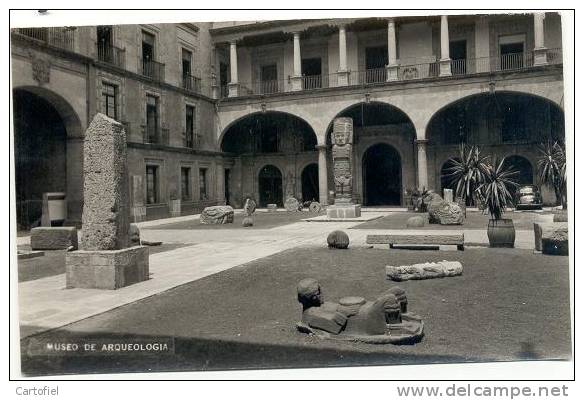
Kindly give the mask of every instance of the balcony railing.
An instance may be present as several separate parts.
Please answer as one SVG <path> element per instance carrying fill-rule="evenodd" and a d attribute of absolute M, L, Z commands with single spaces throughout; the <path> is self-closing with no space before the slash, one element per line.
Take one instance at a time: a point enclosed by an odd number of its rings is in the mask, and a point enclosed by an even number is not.
<path fill-rule="evenodd" d="M 156 126 L 141 125 L 142 129 L 143 137 L 143 143 L 147 144 L 151 144 L 168 145 L 169 143 L 169 128 L 163 128 Z"/>
<path fill-rule="evenodd" d="M 145 59 L 141 59 L 140 66 L 141 64 L 141 74 L 145 76 L 154 79 L 152 80 L 163 82 L 165 75 L 165 64 L 161 63 L 151 60 Z"/>
<path fill-rule="evenodd" d="M 201 83 L 201 79 L 197 77 L 193 76 L 189 74 L 183 74 L 182 77 L 182 85 L 183 89 L 194 92 L 199 93 L 201 93 L 202 89 Z"/>
<path fill-rule="evenodd" d="M 122 49 L 107 43 L 98 43 L 97 48 L 98 60 L 103 62 L 117 66 L 124 69 L 125 63 L 125 49 Z"/>
<path fill-rule="evenodd" d="M 505 71 L 518 71 L 525 70 L 535 67 L 533 53 L 515 53 L 492 57 L 452 60 L 450 62 L 450 71 L 452 76 L 469 76 L 474 74 Z M 342 75 L 338 74 L 307 76 L 302 77 L 302 90 L 310 90 L 344 85 L 351 86 L 361 86 L 383 84 L 387 81 L 388 74 L 387 68 L 376 68 L 359 71 L 350 71 L 346 83 L 341 79 Z M 397 81 L 405 81 L 440 77 L 440 63 L 435 61 L 416 64 L 398 65 L 397 70 Z M 240 84 L 239 96 L 279 93 L 292 90 L 291 83 L 283 80 L 275 81 L 257 82 L 250 85 L 244 83 Z M 561 49 L 547 49 L 547 64 L 562 64 L 562 58 Z M 221 86 L 221 97 L 228 97 L 227 86 Z"/>
<path fill-rule="evenodd" d="M 21 35 L 31 38 L 49 45 L 72 51 L 74 50 L 75 45 L 74 41 L 75 37 L 75 28 L 63 27 L 51 27 L 49 28 L 19 28 L 15 31 Z"/>

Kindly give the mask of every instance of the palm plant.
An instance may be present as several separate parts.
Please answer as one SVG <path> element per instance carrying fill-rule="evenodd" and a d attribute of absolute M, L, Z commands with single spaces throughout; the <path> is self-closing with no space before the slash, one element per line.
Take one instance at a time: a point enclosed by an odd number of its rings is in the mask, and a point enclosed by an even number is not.
<path fill-rule="evenodd" d="M 489 162 L 487 157 L 482 155 L 480 147 L 476 145 L 467 145 L 463 142 L 459 148 L 459 153 L 457 157 L 453 157 L 448 160 L 447 172 L 444 176 L 455 189 L 455 194 L 457 198 L 462 199 L 464 204 L 473 200 L 473 195 L 477 188 L 484 182 L 484 178 L 487 171 Z"/>
<path fill-rule="evenodd" d="M 484 181 L 478 186 L 476 191 L 488 209 L 492 219 L 496 220 L 500 220 L 507 206 L 513 202 L 513 197 L 511 193 L 510 188 L 519 186 L 514 177 L 519 172 L 509 167 L 504 167 L 504 160 L 502 159 L 499 161 L 495 160 L 487 165 L 484 176 Z"/>
<path fill-rule="evenodd" d="M 567 208 L 567 186 L 566 163 L 566 158 L 564 145 L 558 142 L 553 142 L 549 141 L 539 146 L 540 157 L 537 162 L 538 175 L 541 182 L 553 188 L 557 199 L 562 205 L 563 210 Z"/>

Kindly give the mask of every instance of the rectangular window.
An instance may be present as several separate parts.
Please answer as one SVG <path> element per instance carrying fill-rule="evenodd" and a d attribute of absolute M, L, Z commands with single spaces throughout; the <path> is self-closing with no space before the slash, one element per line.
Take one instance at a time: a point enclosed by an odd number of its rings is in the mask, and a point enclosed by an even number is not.
<path fill-rule="evenodd" d="M 387 46 L 381 46 L 377 47 L 367 47 L 365 50 L 365 64 L 366 68 L 365 83 L 371 83 L 386 82 L 386 69 L 385 67 L 388 63 L 388 55 Z"/>
<path fill-rule="evenodd" d="M 147 95 L 146 116 L 146 123 L 147 143 L 158 143 L 158 98 L 154 96 Z"/>
<path fill-rule="evenodd" d="M 191 199 L 191 194 L 190 173 L 191 169 L 187 167 L 182 167 L 181 170 L 181 196 L 182 200 L 186 201 Z"/>
<path fill-rule="evenodd" d="M 187 105 L 186 108 L 186 121 L 185 143 L 185 147 L 190 148 L 194 148 L 194 142 L 195 120 L 195 107 Z"/>
<path fill-rule="evenodd" d="M 207 200 L 208 196 L 207 189 L 207 169 L 202 167 L 199 171 L 199 186 L 200 200 Z"/>
<path fill-rule="evenodd" d="M 107 116 L 116 120 L 118 119 L 117 110 L 117 94 L 118 90 L 116 85 L 113 85 L 102 81 L 102 110 Z"/>
<path fill-rule="evenodd" d="M 182 49 L 182 68 L 183 76 L 190 76 L 192 70 L 191 66 L 192 60 L 192 52 L 188 50 L 184 49 Z"/>
<path fill-rule="evenodd" d="M 112 49 L 113 43 L 113 30 L 112 26 L 99 26 L 96 28 L 97 32 L 98 56 L 100 61 L 111 63 L 113 60 L 113 53 Z"/>
<path fill-rule="evenodd" d="M 154 63 L 155 55 L 154 53 L 155 49 L 155 39 L 154 35 L 143 31 L 142 34 L 142 63 L 143 75 L 150 77 L 155 77 L 156 72 Z"/>
<path fill-rule="evenodd" d="M 147 197 L 147 204 L 156 204 L 159 202 L 158 191 L 158 166 L 147 165 L 146 168 L 146 175 Z"/>

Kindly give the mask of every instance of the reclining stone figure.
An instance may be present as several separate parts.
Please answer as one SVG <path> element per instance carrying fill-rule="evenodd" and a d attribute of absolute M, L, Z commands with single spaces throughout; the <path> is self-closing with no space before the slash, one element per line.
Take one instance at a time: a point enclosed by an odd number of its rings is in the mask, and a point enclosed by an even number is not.
<path fill-rule="evenodd" d="M 408 301 L 404 290 L 398 287 L 394 287 L 381 294 L 378 298 L 372 301 L 368 301 L 362 297 L 352 296 L 341 298 L 338 303 L 324 301 L 320 284 L 314 279 L 308 278 L 299 282 L 297 289 L 298 300 L 302 305 L 302 320 L 297 325 L 298 330 L 304 333 L 314 334 L 323 338 L 335 338 L 347 340 L 356 340 L 371 343 L 396 343 L 414 342 L 420 340 L 423 335 L 423 324 L 421 318 L 407 311 Z"/>

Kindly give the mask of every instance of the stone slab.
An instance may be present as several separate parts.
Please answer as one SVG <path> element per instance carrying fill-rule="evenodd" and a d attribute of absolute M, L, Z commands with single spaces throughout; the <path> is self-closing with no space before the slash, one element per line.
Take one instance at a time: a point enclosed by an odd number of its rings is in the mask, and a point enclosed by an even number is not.
<path fill-rule="evenodd" d="M 426 279 L 432 279 L 462 275 L 463 269 L 462 264 L 457 261 L 444 261 L 439 262 L 423 263 L 410 265 L 398 266 L 386 266 L 386 271 L 387 279 L 394 281 L 421 280 Z"/>
<path fill-rule="evenodd" d="M 464 233 L 459 234 L 399 234 L 377 235 L 367 235 L 366 240 L 366 244 L 413 245 L 454 245 L 459 246 L 459 250 L 464 244 Z"/>
<path fill-rule="evenodd" d="M 536 251 L 542 251 L 542 237 L 546 234 L 555 230 L 565 230 L 566 234 L 568 231 L 568 222 L 534 222 L 534 246 Z"/>
<path fill-rule="evenodd" d="M 554 229 L 542 230 L 541 240 L 542 242 L 542 253 L 549 255 L 560 255 L 567 256 L 569 253 L 569 241 L 568 226 L 556 226 Z M 564 224 L 568 225 L 566 223 L 557 223 L 554 225 Z"/>
<path fill-rule="evenodd" d="M 44 251 L 23 251 L 19 250 L 17 254 L 18 260 L 30 259 L 32 258 L 41 257 L 45 255 Z"/>
<path fill-rule="evenodd" d="M 72 246 L 75 251 L 78 247 L 78 238 L 77 229 L 74 227 L 36 227 L 31 230 L 30 244 L 32 250 L 61 250 L 70 248 Z"/>
<path fill-rule="evenodd" d="M 327 219 L 338 219 L 357 218 L 361 216 L 361 205 L 350 204 L 348 205 L 334 205 L 327 207 L 326 212 L 327 210 Z"/>
<path fill-rule="evenodd" d="M 137 246 L 118 250 L 82 250 L 66 253 L 66 288 L 89 288 L 115 290 L 149 279 L 149 249 L 145 246 Z"/>

